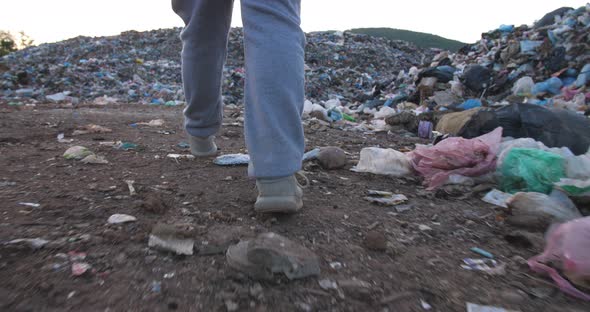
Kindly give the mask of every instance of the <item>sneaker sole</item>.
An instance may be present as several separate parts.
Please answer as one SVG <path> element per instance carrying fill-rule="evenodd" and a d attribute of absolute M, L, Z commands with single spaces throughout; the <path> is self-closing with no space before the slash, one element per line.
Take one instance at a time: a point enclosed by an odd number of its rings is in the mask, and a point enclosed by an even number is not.
<path fill-rule="evenodd" d="M 298 212 L 303 206 L 303 201 L 301 197 L 297 198 L 294 196 L 282 196 L 278 197 L 264 197 L 258 198 L 255 204 L 255 211 L 262 213 L 281 213 L 290 214 Z"/>
<path fill-rule="evenodd" d="M 191 154 L 196 157 L 212 157 L 217 155 L 219 150 L 215 149 L 214 150 L 206 152 L 199 152 L 191 151 Z"/>

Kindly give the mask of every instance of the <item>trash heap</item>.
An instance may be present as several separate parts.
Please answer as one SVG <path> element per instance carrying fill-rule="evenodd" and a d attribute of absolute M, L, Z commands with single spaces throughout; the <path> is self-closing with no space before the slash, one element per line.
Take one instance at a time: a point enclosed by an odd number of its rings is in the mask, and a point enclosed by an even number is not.
<path fill-rule="evenodd" d="M 501 25 L 498 29 L 483 34 L 479 42 L 466 46 L 455 54 L 441 50 L 426 67 L 415 66 L 401 71 L 390 84 L 374 84 L 372 94 L 359 94 L 350 105 L 334 100 L 316 104 L 308 103 L 306 112 L 321 111 L 332 120 L 374 119 L 368 125 L 373 129 L 388 129 L 383 120 L 390 126 L 399 126 L 428 139 L 434 130 L 444 133 L 465 136 L 456 129 L 437 128 L 438 117 L 444 113 L 468 111 L 478 108 L 490 109 L 524 103 L 552 109 L 564 109 L 580 115 L 589 113 L 590 92 L 590 4 L 577 9 L 562 8 L 549 13 L 532 26 Z M 477 131 L 466 137 L 472 138 L 488 132 L 496 127 L 490 127 L 485 132 Z M 505 131 L 511 136 L 518 136 L 505 127 Z M 470 112 L 462 119 L 466 121 L 474 112 Z M 424 123 L 420 128 L 420 120 L 430 122 Z"/>
<path fill-rule="evenodd" d="M 15 52 L 0 59 L 0 102 L 15 104 L 32 103 L 76 103 L 83 102 L 97 104 L 126 103 L 137 103 L 174 106 L 185 103 L 181 82 L 180 52 L 182 46 L 179 38 L 180 28 L 144 32 L 128 31 L 117 36 L 95 38 L 79 37 L 61 42 L 41 45 Z M 435 52 L 419 49 L 410 43 L 341 32 L 316 32 L 307 35 L 306 65 L 307 98 L 316 103 L 338 97 L 347 105 L 374 95 L 376 86 L 389 85 L 400 70 L 421 64 L 432 58 Z M 229 53 L 224 71 L 224 98 L 226 104 L 241 104 L 243 96 L 244 64 L 242 28 L 231 29 L 228 42 Z"/>

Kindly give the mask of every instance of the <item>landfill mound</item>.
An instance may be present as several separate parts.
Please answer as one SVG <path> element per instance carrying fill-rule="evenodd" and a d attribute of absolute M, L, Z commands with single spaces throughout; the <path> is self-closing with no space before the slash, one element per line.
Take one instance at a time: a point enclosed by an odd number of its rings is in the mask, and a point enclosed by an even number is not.
<path fill-rule="evenodd" d="M 79 37 L 61 42 L 41 45 L 10 54 L 0 61 L 0 101 L 12 103 L 32 103 L 36 101 L 63 102 L 91 102 L 97 99 L 97 103 L 133 102 L 174 105 L 182 104 L 184 100 L 181 84 L 180 65 L 181 42 L 179 38 L 180 28 L 144 32 L 128 31 L 118 36 L 93 38 Z M 330 95 L 354 96 L 360 91 L 369 91 L 376 84 L 388 84 L 401 69 L 421 64 L 433 56 L 433 52 L 416 48 L 410 43 L 341 32 L 315 32 L 307 35 L 306 53 L 308 97 L 314 101 L 327 100 Z M 244 70 L 243 43 L 243 29 L 233 28 L 229 37 L 229 53 L 224 73 L 225 87 L 224 96 L 227 104 L 238 104 L 242 101 Z"/>
<path fill-rule="evenodd" d="M 128 33 L 112 38 L 79 38 L 20 51 L 2 59 L 2 97 L 0 104 L 0 200 L 3 204 L 0 243 L 0 311 L 82 310 L 317 311 L 590 311 L 590 122 L 587 118 L 590 5 L 577 9 L 563 8 L 548 14 L 532 26 L 504 25 L 458 53 L 422 51 L 408 44 L 336 32 L 310 33 L 306 62 L 307 91 L 303 119 L 307 151 L 301 163 L 306 184 L 303 209 L 296 216 L 262 215 L 253 210 L 257 194 L 246 168 L 249 160 L 243 134 L 244 110 L 240 104 L 243 77 L 241 30 L 232 30 L 225 91 L 224 123 L 216 139 L 221 155 L 213 159 L 192 156 L 182 122 L 178 29 Z"/>

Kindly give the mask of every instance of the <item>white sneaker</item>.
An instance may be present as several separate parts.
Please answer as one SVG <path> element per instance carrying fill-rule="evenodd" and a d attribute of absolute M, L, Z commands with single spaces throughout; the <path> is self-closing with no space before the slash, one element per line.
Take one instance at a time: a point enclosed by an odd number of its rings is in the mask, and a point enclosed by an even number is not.
<path fill-rule="evenodd" d="M 189 135 L 189 143 L 192 154 L 197 157 L 207 157 L 216 155 L 218 150 L 216 145 L 214 141 L 215 136 L 211 136 L 203 138 L 204 137 L 197 137 Z"/>

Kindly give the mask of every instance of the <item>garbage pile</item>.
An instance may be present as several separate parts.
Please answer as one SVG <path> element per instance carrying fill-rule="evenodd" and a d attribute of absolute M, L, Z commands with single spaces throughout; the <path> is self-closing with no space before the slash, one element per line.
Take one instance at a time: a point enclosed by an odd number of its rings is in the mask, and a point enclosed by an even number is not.
<path fill-rule="evenodd" d="M 36 46 L 15 52 L 0 59 L 0 102 L 16 104 L 41 102 L 68 103 L 90 102 L 96 104 L 137 103 L 174 106 L 183 104 L 184 98 L 181 83 L 179 28 L 143 32 L 129 31 L 118 36 L 93 38 L 79 37 L 61 42 Z M 340 99 L 346 104 L 380 95 L 380 88 L 391 83 L 399 70 L 424 63 L 432 58 L 434 52 L 417 48 L 410 43 L 341 32 L 316 32 L 307 35 L 306 60 L 307 98 L 316 103 L 334 98 Z M 224 99 L 226 104 L 240 104 L 242 100 L 244 72 L 243 39 L 242 28 L 231 29 L 228 43 L 229 53 L 224 71 Z"/>
<path fill-rule="evenodd" d="M 526 103 L 549 107 L 561 108 L 582 113 L 587 111 L 590 98 L 590 50 L 588 30 L 590 26 L 590 4 L 577 10 L 565 8 L 551 12 L 533 26 L 522 26 L 504 25 L 493 31 L 482 35 L 482 39 L 476 44 L 466 46 L 456 54 L 442 52 L 436 56 L 430 67 L 420 70 L 412 69 L 407 73 L 400 73 L 399 85 L 393 97 L 409 93 L 409 99 L 415 103 L 426 106 L 429 110 L 468 110 L 476 107 L 500 105 L 511 103 Z M 407 91 L 402 85 L 413 84 L 413 93 Z"/>
<path fill-rule="evenodd" d="M 579 115 L 589 114 L 590 90 L 590 4 L 577 9 L 562 8 L 549 13 L 538 22 L 531 26 L 502 25 L 497 29 L 483 34 L 479 42 L 466 46 L 454 54 L 444 51 L 439 52 L 426 67 L 415 66 L 399 72 L 396 79 L 388 85 L 375 85 L 375 96 L 364 98 L 360 95 L 354 99 L 358 102 L 348 105 L 334 101 L 306 105 L 309 113 L 324 108 L 324 114 L 332 120 L 356 120 L 373 118 L 370 124 L 375 129 L 388 129 L 387 125 L 395 127 L 401 127 L 424 138 L 430 138 L 433 131 L 472 138 L 488 132 L 499 126 L 504 126 L 506 136 L 530 137 L 499 122 L 485 129 L 462 128 L 476 112 L 470 110 L 482 108 L 493 112 L 495 108 L 516 104 L 528 104 L 551 109 L 563 109 Z M 460 123 L 446 121 L 442 126 L 437 125 L 441 115 L 453 112 L 465 112 Z M 551 113 L 545 111 L 543 120 L 563 120 L 563 115 L 550 117 Z M 488 113 L 487 118 L 506 120 L 505 111 L 494 117 L 495 113 Z M 543 142 L 554 147 L 553 142 Z M 523 121 L 529 117 L 522 114 Z M 450 123 L 453 129 L 446 129 Z M 464 134 L 468 130 L 474 130 L 468 134 Z"/>

